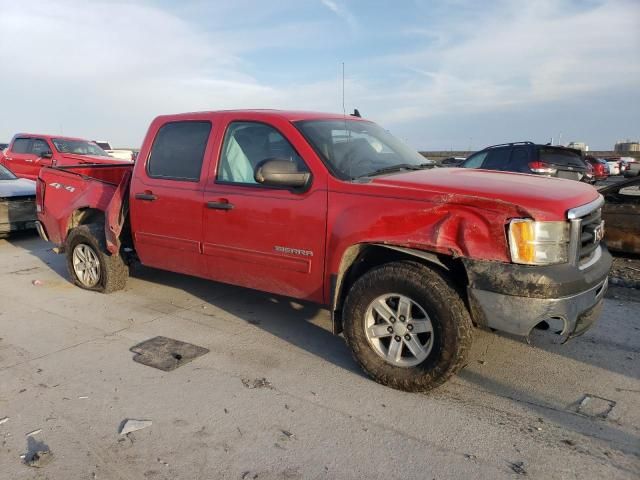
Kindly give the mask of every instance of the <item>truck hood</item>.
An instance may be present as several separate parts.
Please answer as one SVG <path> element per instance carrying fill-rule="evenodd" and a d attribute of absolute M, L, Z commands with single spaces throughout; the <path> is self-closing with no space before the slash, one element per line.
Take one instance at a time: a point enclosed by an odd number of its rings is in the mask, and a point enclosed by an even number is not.
<path fill-rule="evenodd" d="M 26 179 L 16 179 L 14 180 L 0 180 L 0 198 L 7 198 L 19 196 L 28 196 L 35 195 L 36 191 L 36 184 L 34 181 Z"/>
<path fill-rule="evenodd" d="M 412 198 L 421 198 L 426 192 L 448 196 L 447 201 L 453 202 L 457 201 L 473 205 L 473 198 L 486 200 L 504 202 L 514 205 L 527 212 L 534 218 L 540 220 L 557 220 L 566 219 L 567 210 L 586 204 L 598 198 L 598 192 L 590 185 L 576 181 L 524 174 L 473 169 L 451 168 L 436 168 L 428 170 L 410 171 L 397 174 L 375 177 L 370 183 L 382 189 L 387 189 L 395 196 L 404 191 L 406 196 Z M 462 198 L 454 199 L 453 194 Z"/>
<path fill-rule="evenodd" d="M 125 162 L 128 163 L 133 163 L 129 160 L 124 160 L 109 156 L 109 157 L 102 156 L 84 155 L 66 153 L 58 155 L 59 162 L 58 164 L 62 165 L 84 163 L 115 163 L 117 164 Z"/>

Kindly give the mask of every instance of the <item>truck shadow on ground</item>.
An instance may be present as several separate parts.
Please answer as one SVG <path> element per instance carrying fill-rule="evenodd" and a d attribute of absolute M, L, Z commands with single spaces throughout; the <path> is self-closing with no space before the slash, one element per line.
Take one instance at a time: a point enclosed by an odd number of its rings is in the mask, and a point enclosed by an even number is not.
<path fill-rule="evenodd" d="M 329 312 L 320 306 L 312 303 L 258 291 L 145 267 L 136 267 L 132 276 L 138 280 L 154 283 L 183 291 L 201 301 L 185 312 L 178 311 L 174 314 L 182 318 L 192 312 L 203 318 L 214 327 L 216 322 L 223 322 L 225 314 L 236 317 L 281 339 L 350 372 L 361 376 L 365 376 L 354 360 L 343 338 L 332 334 Z"/>
<path fill-rule="evenodd" d="M 216 322 L 223 322 L 225 314 L 237 317 L 248 323 L 325 360 L 360 376 L 366 376 L 353 359 L 344 339 L 331 333 L 330 316 L 328 311 L 318 305 L 258 291 L 142 266 L 135 266 L 131 272 L 131 279 L 150 283 L 149 296 L 150 303 L 155 302 L 169 304 L 170 299 L 166 297 L 166 292 L 156 292 L 159 298 L 153 295 L 153 290 L 164 286 L 184 293 L 178 296 L 185 298 L 196 297 L 192 303 L 194 312 L 204 317 L 209 326 L 216 327 Z M 31 232 L 11 236 L 7 240 L 15 246 L 28 252 L 42 261 L 59 276 L 62 281 L 70 282 L 65 255 L 57 255 L 51 251 L 51 244 L 45 243 Z M 174 314 L 180 317 L 188 318 L 189 308 L 177 308 Z M 206 309 L 198 308 L 204 302 Z M 129 286 L 123 293 L 128 294 Z"/>

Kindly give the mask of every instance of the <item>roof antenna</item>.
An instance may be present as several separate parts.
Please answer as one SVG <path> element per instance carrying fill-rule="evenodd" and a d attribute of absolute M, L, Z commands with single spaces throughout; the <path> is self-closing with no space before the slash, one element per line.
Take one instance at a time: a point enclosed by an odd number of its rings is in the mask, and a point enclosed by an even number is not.
<path fill-rule="evenodd" d="M 346 118 L 345 98 L 345 64 L 346 63 L 342 62 L 342 104 L 343 114 Z"/>
<path fill-rule="evenodd" d="M 350 115 L 356 117 L 361 118 L 361 115 L 358 109 L 356 108 L 355 108 L 353 113 Z"/>

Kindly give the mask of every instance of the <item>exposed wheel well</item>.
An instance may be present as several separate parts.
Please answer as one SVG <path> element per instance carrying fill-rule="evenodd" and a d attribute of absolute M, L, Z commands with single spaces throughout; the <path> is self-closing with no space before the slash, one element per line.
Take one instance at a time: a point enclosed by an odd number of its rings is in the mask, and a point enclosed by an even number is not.
<path fill-rule="evenodd" d="M 67 235 L 72 229 L 82 225 L 98 224 L 104 227 L 105 223 L 105 212 L 98 209 L 88 207 L 84 207 L 75 210 L 71 215 L 67 227 Z M 130 251 L 126 256 L 126 260 L 128 263 L 136 258 L 133 252 L 133 243 L 130 228 L 128 221 L 125 221 L 125 224 L 119 236 L 121 243 L 121 247 L 128 249 Z"/>
<path fill-rule="evenodd" d="M 466 299 L 466 288 L 468 281 L 465 268 L 461 260 L 445 255 L 389 245 L 375 244 L 359 244 L 351 247 L 346 251 L 341 262 L 339 273 L 332 278 L 332 308 L 333 330 L 336 334 L 342 332 L 342 319 L 341 314 L 344 301 L 351 287 L 357 279 L 371 269 L 386 263 L 410 260 L 425 265 L 451 280 L 454 285 L 462 295 L 462 299 Z"/>
<path fill-rule="evenodd" d="M 76 210 L 72 213 L 67 227 L 67 232 L 74 228 L 80 225 L 95 223 L 100 223 L 104 224 L 105 216 L 103 211 L 101 210 L 88 207 L 84 207 Z"/>

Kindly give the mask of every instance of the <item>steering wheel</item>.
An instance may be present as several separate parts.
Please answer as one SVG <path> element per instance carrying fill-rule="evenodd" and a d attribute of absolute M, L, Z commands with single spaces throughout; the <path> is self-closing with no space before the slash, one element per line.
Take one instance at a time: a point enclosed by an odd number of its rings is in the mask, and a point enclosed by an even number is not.
<path fill-rule="evenodd" d="M 354 175 L 354 169 L 358 174 L 357 169 L 361 164 L 369 163 L 369 159 L 362 155 L 362 152 L 359 152 L 355 145 L 346 152 L 345 153 L 341 162 L 340 161 L 339 169 L 350 177 L 354 177 L 359 175 Z"/>

